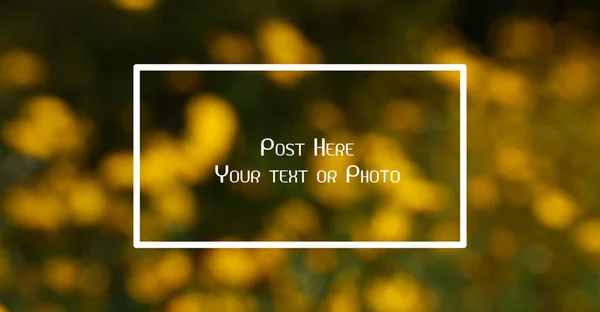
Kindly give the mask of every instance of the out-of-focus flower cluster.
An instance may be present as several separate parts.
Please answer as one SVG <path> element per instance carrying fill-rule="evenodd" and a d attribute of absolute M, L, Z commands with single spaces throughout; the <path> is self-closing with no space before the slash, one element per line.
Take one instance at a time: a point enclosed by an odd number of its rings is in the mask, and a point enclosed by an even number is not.
<path fill-rule="evenodd" d="M 94 171 L 86 167 L 87 143 L 92 138 L 94 121 L 55 94 L 32 95 L 2 127 L 2 140 L 11 152 L 45 162 L 48 168 L 2 190 L 2 224 L 18 233 L 43 233 L 37 239 L 74 235 L 80 231 L 94 231 L 124 244 L 116 264 L 108 261 L 97 251 L 83 257 L 62 247 L 32 265 L 21 263 L 19 247 L 0 243 L 0 288 L 15 297 L 30 298 L 23 302 L 6 299 L 19 310 L 66 311 L 68 299 L 78 295 L 85 310 L 108 309 L 111 297 L 122 288 L 135 304 L 148 305 L 169 311 L 258 311 L 272 307 L 278 311 L 445 311 L 444 305 L 465 311 L 487 311 L 503 300 L 509 305 L 522 296 L 537 296 L 518 279 L 521 270 L 529 282 L 540 275 L 561 293 L 551 293 L 561 311 L 583 311 L 592 305 L 592 294 L 562 281 L 582 261 L 593 261 L 600 253 L 600 218 L 593 213 L 599 202 L 595 186 L 600 168 L 594 156 L 600 146 L 600 109 L 596 106 L 600 48 L 565 25 L 553 27 L 537 19 L 506 19 L 492 35 L 495 40 L 494 55 L 483 56 L 452 29 L 439 29 L 420 49 L 420 54 L 427 63 L 465 63 L 468 69 L 469 249 L 452 251 L 422 251 L 419 255 L 381 250 L 248 250 L 232 249 L 197 251 L 132 249 L 132 201 L 133 161 L 130 149 L 104 154 Z M 378 126 L 365 133 L 352 131 L 347 113 L 328 98 L 306 103 L 306 118 L 310 131 L 320 132 L 332 142 L 357 142 L 359 160 L 367 169 L 399 169 L 404 183 L 367 186 L 356 183 L 306 184 L 307 197 L 291 197 L 275 206 L 254 240 L 335 240 L 331 233 L 344 235 L 353 240 L 409 241 L 421 236 L 424 240 L 458 241 L 459 224 L 457 216 L 457 188 L 434 178 L 411 153 L 412 143 L 435 122 L 418 99 L 397 98 L 379 106 Z M 213 176 L 215 164 L 225 164 L 243 131 L 235 105 L 223 95 L 202 91 L 202 73 L 170 72 L 164 74 L 166 86 L 174 93 L 197 92 L 186 102 L 184 132 L 179 136 L 160 130 L 143 135 L 141 162 L 141 188 L 144 200 L 141 216 L 141 240 L 171 240 L 200 224 L 205 209 L 227 209 L 203 205 L 194 188 L 207 184 Z M 252 63 L 257 54 L 264 63 L 325 63 L 325 53 L 291 22 L 274 17 L 260 22 L 254 39 L 240 33 L 222 32 L 212 37 L 206 53 L 217 63 Z M 0 53 L 0 86 L 12 90 L 34 88 L 45 82 L 48 70 L 42 55 L 21 49 Z M 450 90 L 443 98 L 453 124 L 458 126 L 458 76 L 440 71 L 432 78 Z M 357 160 L 347 157 L 313 157 L 306 164 L 311 173 L 321 169 L 342 171 Z M 288 91 L 310 77 L 307 72 L 270 72 L 265 75 L 275 85 Z M 114 0 L 115 6 L 131 11 L 144 13 L 158 4 L 153 0 Z M 443 174 L 457 174 L 457 157 L 435 164 Z M 320 206 L 328 209 L 334 221 L 325 224 L 320 214 Z M 250 197 L 257 195 L 256 189 L 232 189 Z M 455 141 L 439 153 L 457 153 Z M 367 213 L 356 208 L 363 203 L 371 203 Z M 436 282 L 429 280 L 433 273 L 446 276 Z M 447 137 L 457 137 L 457 126 Z"/>

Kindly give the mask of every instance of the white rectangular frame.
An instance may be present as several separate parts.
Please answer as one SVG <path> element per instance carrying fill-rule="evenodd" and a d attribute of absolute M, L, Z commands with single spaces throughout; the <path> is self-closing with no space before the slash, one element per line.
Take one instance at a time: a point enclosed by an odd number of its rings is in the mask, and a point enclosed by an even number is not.
<path fill-rule="evenodd" d="M 467 68 L 465 64 L 218 64 L 137 64 L 133 66 L 134 116 L 134 199 L 133 232 L 134 248 L 283 248 L 407 248 L 411 249 L 428 248 L 466 248 L 467 244 Z M 460 232 L 459 241 L 398 241 L 394 242 L 384 241 L 141 241 L 140 226 L 140 163 L 141 147 L 140 75 L 142 71 L 315 71 L 458 71 L 460 75 L 460 223 Z"/>

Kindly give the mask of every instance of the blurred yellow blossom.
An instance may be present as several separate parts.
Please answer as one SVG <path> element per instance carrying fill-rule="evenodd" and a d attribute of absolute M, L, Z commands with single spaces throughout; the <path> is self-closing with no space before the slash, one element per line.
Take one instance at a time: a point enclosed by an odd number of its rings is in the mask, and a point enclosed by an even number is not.
<path fill-rule="evenodd" d="M 188 165 L 184 154 L 182 153 L 176 140 L 168 135 L 164 134 L 157 134 L 149 139 L 143 146 L 140 158 L 140 177 L 141 187 L 144 192 L 151 193 L 163 192 L 166 189 L 171 188 L 179 182 Z"/>
<path fill-rule="evenodd" d="M 167 286 L 163 284 L 159 276 L 152 265 L 148 263 L 142 263 L 134 268 L 127 280 L 126 285 L 128 292 L 133 299 L 143 303 L 152 303 L 162 301 L 167 295 L 169 290 Z"/>
<path fill-rule="evenodd" d="M 532 169 L 532 163 L 530 155 L 524 149 L 514 146 L 506 145 L 508 146 L 500 146 L 497 151 L 496 158 L 496 169 L 498 174 L 505 179 L 515 181 L 524 181 L 529 180 L 534 177 L 534 173 Z"/>
<path fill-rule="evenodd" d="M 32 98 L 24 104 L 24 108 L 21 115 L 16 119 L 5 124 L 3 128 L 3 136 L 5 143 L 20 152 L 34 157 L 47 158 L 60 154 L 72 152 L 82 147 L 87 135 L 87 129 L 85 124 L 77 118 L 62 99 L 52 96 L 38 96 Z"/>
<path fill-rule="evenodd" d="M 475 176 L 469 178 L 468 193 L 468 197 L 470 205 L 477 209 L 485 210 L 490 209 L 496 207 L 499 203 L 500 197 L 496 181 L 492 177 L 484 176 Z"/>
<path fill-rule="evenodd" d="M 171 251 L 164 254 L 156 266 L 156 272 L 159 277 L 162 284 L 169 289 L 176 289 L 183 286 L 190 281 L 193 276 L 194 267 L 193 262 L 189 254 L 183 251 Z"/>
<path fill-rule="evenodd" d="M 448 190 L 442 185 L 419 178 L 407 181 L 397 188 L 397 192 L 392 195 L 393 202 L 409 210 L 417 212 L 438 212 L 445 208 L 446 203 L 448 199 Z"/>
<path fill-rule="evenodd" d="M 532 209 L 537 220 L 545 226 L 552 229 L 563 229 L 572 224 L 575 219 L 579 216 L 579 208 L 570 196 L 562 191 L 557 189 L 545 189 L 536 194 Z"/>
<path fill-rule="evenodd" d="M 234 287 L 249 287 L 256 283 L 260 277 L 260 268 L 253 255 L 252 250 L 244 249 L 215 249 L 208 252 L 202 262 L 207 274 L 216 281 L 224 285 Z"/>
<path fill-rule="evenodd" d="M 196 182 L 205 178 L 207 173 L 214 171 L 214 165 L 223 162 L 232 148 L 237 136 L 238 126 L 237 114 L 229 102 L 219 96 L 212 94 L 203 94 L 193 98 L 188 102 L 186 110 L 186 123 L 187 134 L 183 147 L 183 151 L 188 159 L 188 165 L 192 167 L 185 169 L 184 179 Z"/>
<path fill-rule="evenodd" d="M 227 291 L 218 291 L 204 297 L 204 301 L 205 311 L 239 312 L 251 312 L 256 311 L 256 304 L 255 300 L 251 296 L 240 293 Z"/>
<path fill-rule="evenodd" d="M 467 67 L 467 83 L 468 87 L 471 92 L 480 92 L 482 80 L 484 79 L 486 72 L 486 67 L 483 60 L 482 60 L 476 55 L 459 46 L 449 46 L 436 49 L 432 56 L 432 63 L 441 64 L 465 64 Z M 435 71 L 431 73 L 442 83 L 447 86 L 457 90 L 460 86 L 460 76 L 458 71 Z"/>
<path fill-rule="evenodd" d="M 55 195 L 46 191 L 41 189 L 21 188 L 15 188 L 7 192 L 4 203 L 4 209 L 6 214 L 7 220 L 15 225 L 25 227 L 23 228 L 37 229 L 49 231 L 55 231 L 66 225 L 69 219 L 69 214 L 66 208 Z"/>
<path fill-rule="evenodd" d="M 345 171 L 347 167 L 354 164 L 354 157 L 346 156 L 337 156 L 335 157 L 311 157 L 309 164 L 309 172 L 317 172 L 320 170 L 328 171 L 333 170 L 337 173 L 337 177 L 335 183 L 318 183 L 316 177 L 309 180 L 308 189 L 311 195 L 320 203 L 334 209 L 343 208 L 356 201 L 362 196 L 362 186 L 359 180 L 355 179 L 351 180 L 349 184 L 345 182 Z"/>
<path fill-rule="evenodd" d="M 66 258 L 55 258 L 45 262 L 43 269 L 43 276 L 45 284 L 54 291 L 60 294 L 65 294 L 73 291 L 76 285 L 79 272 L 79 265 L 74 260 Z"/>
<path fill-rule="evenodd" d="M 327 312 L 356 312 L 361 311 L 360 306 L 360 302 L 358 294 L 358 290 L 354 287 L 350 286 L 342 287 L 331 292 L 328 296 L 325 302 L 324 308 L 323 310 Z"/>
<path fill-rule="evenodd" d="M 521 109 L 526 107 L 533 103 L 532 95 L 533 89 L 525 77 L 521 73 L 500 67 L 495 67 L 488 73 L 487 80 L 487 92 L 489 99 L 501 106 L 501 107 L 509 109 Z"/>
<path fill-rule="evenodd" d="M 0 55 L 0 84 L 17 87 L 31 87 L 43 83 L 46 77 L 46 66 L 43 60 L 38 56 L 30 51 L 22 49 L 14 49 L 8 51 L 2 55 Z"/>
<path fill-rule="evenodd" d="M 297 64 L 308 63 L 320 63 L 322 58 L 321 53 L 315 46 L 306 39 L 304 35 L 300 32 L 291 24 L 285 20 L 278 18 L 272 18 L 262 21 L 259 26 L 257 34 L 258 46 L 267 63 Z M 310 72 L 296 72 L 298 71 L 289 72 L 279 71 L 267 72 L 268 77 L 277 83 L 284 86 L 290 86 L 299 82 L 303 78 Z"/>
<path fill-rule="evenodd" d="M 376 279 L 370 283 L 366 290 L 366 302 L 371 311 L 378 312 L 411 312 L 432 311 L 432 301 L 428 296 L 427 292 L 421 287 L 415 279 L 405 274 L 397 274 L 387 277 L 381 277 Z"/>
<path fill-rule="evenodd" d="M 224 32 L 214 38 L 209 45 L 209 54 L 214 61 L 218 63 L 235 63 L 239 64 L 244 63 L 248 63 L 252 60 L 254 51 L 251 43 L 248 38 L 240 34 Z"/>
<path fill-rule="evenodd" d="M 592 218 L 584 221 L 576 226 L 573 233 L 574 241 L 575 245 L 581 250 L 593 254 L 600 254 L 600 219 L 596 218 Z"/>
<path fill-rule="evenodd" d="M 368 229 L 368 235 L 372 241 L 405 241 L 409 240 L 412 230 L 412 217 L 407 212 L 396 207 L 382 207 L 375 211 L 369 222 Z"/>
<path fill-rule="evenodd" d="M 496 46 L 497 52 L 500 56 L 512 58 L 519 58 L 538 57 L 543 53 L 547 53 L 552 50 L 554 40 L 552 31 L 546 23 L 538 19 L 520 19 L 512 18 L 502 22 L 497 31 L 497 39 Z"/>
<path fill-rule="evenodd" d="M 168 312 L 201 312 L 208 311 L 205 307 L 204 301 L 206 301 L 205 297 L 201 294 L 197 292 L 187 292 L 173 298 L 169 303 L 166 310 Z"/>
<path fill-rule="evenodd" d="M 104 191 L 99 183 L 92 179 L 80 179 L 71 188 L 68 195 L 68 206 L 70 210 L 71 219 L 74 224 L 86 226 L 94 225 L 101 221 L 108 205 L 109 205 L 109 201 Z"/>
<path fill-rule="evenodd" d="M 441 185 L 428 181 L 422 177 L 420 170 L 411 160 L 407 158 L 402 148 L 397 141 L 390 137 L 374 133 L 368 133 L 363 138 L 360 145 L 360 154 L 364 160 L 365 164 L 372 170 L 396 170 L 400 171 L 401 177 L 401 182 L 397 184 L 389 183 L 377 183 L 375 186 L 385 194 L 389 196 L 393 204 L 410 210 L 424 212 L 435 212 L 444 208 L 445 201 L 447 200 L 448 191 Z"/>
<path fill-rule="evenodd" d="M 144 12 L 149 10 L 156 6 L 159 0 L 113 0 L 113 3 L 118 7 L 124 10 L 135 12 Z"/>
<path fill-rule="evenodd" d="M 430 233 L 430 240 L 435 241 L 459 241 L 460 239 L 459 227 L 458 220 L 443 220 L 445 221 L 438 222 L 432 229 Z"/>
<path fill-rule="evenodd" d="M 575 101 L 584 99 L 594 92 L 599 81 L 597 73 L 598 68 L 600 68 L 598 59 L 584 54 L 582 55 L 574 53 L 562 59 L 556 64 L 549 76 L 549 87 L 551 92 L 565 99 Z"/>
<path fill-rule="evenodd" d="M 117 189 L 131 188 L 133 185 L 133 171 L 134 167 L 133 162 L 133 154 L 126 152 L 120 152 L 118 153 L 110 154 L 103 159 L 100 165 L 99 171 L 108 185 Z"/>
<path fill-rule="evenodd" d="M 186 284 L 193 276 L 193 264 L 189 255 L 182 251 L 170 251 L 160 255 L 141 259 L 134 262 L 130 273 L 127 279 L 127 290 L 134 299 L 144 303 L 151 303 L 161 301 L 172 292 Z"/>
<path fill-rule="evenodd" d="M 162 223 L 167 227 L 178 231 L 189 227 L 197 221 L 197 209 L 194 194 L 186 187 L 181 185 L 165 189 L 158 193 L 155 193 L 150 197 L 151 201 L 151 206 L 158 214 Z"/>
<path fill-rule="evenodd" d="M 286 261 L 288 258 L 289 252 L 285 249 L 257 249 L 253 251 L 253 257 L 261 271 L 265 276 L 271 277 L 275 276 L 279 274 L 282 266 L 285 265 Z"/>
<path fill-rule="evenodd" d="M 0 312 L 9 312 L 9 310 L 2 304 L 0 304 Z"/>

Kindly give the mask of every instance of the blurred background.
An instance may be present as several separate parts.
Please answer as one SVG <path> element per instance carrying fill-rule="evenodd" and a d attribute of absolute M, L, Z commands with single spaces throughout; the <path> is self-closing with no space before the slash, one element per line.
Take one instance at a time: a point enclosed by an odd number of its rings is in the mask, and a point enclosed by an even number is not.
<path fill-rule="evenodd" d="M 299 2 L 225 0 L 214 3 L 157 0 L 23 1 L 10 0 L 0 3 L 0 304 L 7 311 L 588 311 L 600 311 L 600 218 L 598 204 L 600 131 L 598 26 L 599 2 L 535 1 L 441 1 L 416 2 L 312 0 Z M 132 66 L 137 63 L 465 63 L 468 68 L 468 210 L 469 214 L 468 249 L 450 250 L 135 250 L 132 245 Z M 446 73 L 228 73 L 166 72 L 142 74 L 142 240 L 458 240 L 458 75 Z M 398 185 L 315 184 L 273 184 L 263 176 L 263 183 L 238 185 L 216 183 L 214 164 L 257 170 L 343 168 L 355 161 L 366 169 L 399 169 L 403 180 Z M 334 142 L 356 142 L 359 152 L 354 158 L 259 157 L 259 143 L 264 136 L 287 142 L 311 142 L 313 137 L 326 137 Z"/>

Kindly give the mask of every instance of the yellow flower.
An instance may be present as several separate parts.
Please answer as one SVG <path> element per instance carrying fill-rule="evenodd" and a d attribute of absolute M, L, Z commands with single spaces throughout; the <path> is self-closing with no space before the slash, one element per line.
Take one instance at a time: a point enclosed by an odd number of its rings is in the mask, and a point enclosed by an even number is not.
<path fill-rule="evenodd" d="M 378 312 L 415 312 L 428 311 L 432 310 L 429 306 L 431 302 L 422 288 L 413 278 L 404 274 L 397 274 L 393 276 L 385 278 L 378 278 L 369 285 L 366 291 L 366 302 L 371 311 Z"/>
<path fill-rule="evenodd" d="M 195 292 L 189 292 L 179 295 L 170 301 L 167 307 L 167 312 L 202 312 L 206 311 L 204 302 L 207 301 L 205 297 L 199 293 Z"/>
<path fill-rule="evenodd" d="M 68 200 L 72 222 L 78 225 L 88 226 L 96 224 L 102 220 L 109 202 L 100 184 L 92 179 L 81 179 L 74 185 L 73 185 L 68 195 Z"/>
<path fill-rule="evenodd" d="M 500 27 L 498 31 L 497 38 L 496 47 L 498 54 L 504 57 L 517 58 L 525 58 L 538 56 L 542 53 L 550 51 L 553 44 L 553 35 L 552 31 L 548 25 L 542 21 L 537 19 L 512 19 L 504 22 Z"/>
<path fill-rule="evenodd" d="M 285 263 L 287 259 L 288 255 L 288 251 L 284 249 L 256 249 L 253 253 L 253 257 L 257 264 L 260 269 L 261 273 L 266 275 L 273 276 L 280 274 L 281 268 Z"/>
<path fill-rule="evenodd" d="M 258 28 L 258 46 L 264 57 L 267 63 L 299 64 L 304 63 L 320 63 L 322 58 L 321 54 L 316 47 L 315 47 L 290 23 L 282 19 L 277 18 L 274 18 L 263 21 Z M 268 77 L 277 83 L 283 86 L 291 86 L 296 84 L 309 73 L 307 72 L 279 72 L 275 71 L 267 73 Z"/>
<path fill-rule="evenodd" d="M 225 32 L 220 34 L 215 38 L 212 41 L 209 46 L 209 54 L 214 61 L 220 63 L 247 63 L 251 61 L 253 56 L 253 46 L 245 36 L 238 34 Z"/>
<path fill-rule="evenodd" d="M 9 51 L 0 57 L 0 84 L 17 87 L 32 87 L 40 84 L 46 79 L 46 67 L 43 61 L 38 56 L 31 52 L 26 50 L 17 49 Z"/>
<path fill-rule="evenodd" d="M 309 173 L 316 174 L 308 182 L 307 186 L 310 193 L 317 201 L 329 208 L 336 209 L 345 208 L 359 199 L 363 195 L 361 187 L 360 181 L 356 179 L 351 180 L 348 184 L 345 180 L 346 168 L 351 165 L 355 165 L 353 157 L 347 156 L 326 157 L 318 156 L 309 159 Z M 327 183 L 317 183 L 316 175 L 319 170 L 330 171 L 335 171 L 337 176 L 335 182 Z"/>
<path fill-rule="evenodd" d="M 3 136 L 5 143 L 20 152 L 35 157 L 44 158 L 48 158 L 56 155 L 75 151 L 83 146 L 84 141 L 87 136 L 87 129 L 85 125 L 76 118 L 62 99 L 51 96 L 41 96 L 33 98 L 26 103 L 21 116 L 16 120 L 9 122 L 4 126 Z"/>
<path fill-rule="evenodd" d="M 167 135 L 158 134 L 152 137 L 144 146 L 140 157 L 140 178 L 142 190 L 150 194 L 159 193 L 174 186 L 180 181 L 187 164 L 187 159 L 180 149 L 178 143 L 174 139 Z"/>
<path fill-rule="evenodd" d="M 469 179 L 469 183 L 468 194 L 469 202 L 474 208 L 484 210 L 490 209 L 498 205 L 500 198 L 497 186 L 495 181 L 491 177 L 483 176 L 476 176 Z"/>
<path fill-rule="evenodd" d="M 575 101 L 583 99 L 591 95 L 598 83 L 598 79 L 596 75 L 596 70 L 599 64 L 598 60 L 586 55 L 579 55 L 575 53 L 559 61 L 549 76 L 549 85 L 550 91 L 565 99 Z"/>
<path fill-rule="evenodd" d="M 547 227 L 553 229 L 563 229 L 569 226 L 576 219 L 579 214 L 579 209 L 574 201 L 565 193 L 556 189 L 549 189 L 542 191 L 536 195 L 533 205 L 533 212 L 538 221 Z"/>
<path fill-rule="evenodd" d="M 137 263 L 128 277 L 126 283 L 126 287 L 128 292 L 134 300 L 143 303 L 153 303 L 161 301 L 168 295 L 170 288 L 164 282 L 156 269 L 155 264 L 148 260 Z"/>
<path fill-rule="evenodd" d="M 133 185 L 133 157 L 132 153 L 120 152 L 106 156 L 102 161 L 99 170 L 107 184 L 117 189 L 131 188 Z"/>
<path fill-rule="evenodd" d="M 326 300 L 325 305 L 324 311 L 331 312 L 356 312 L 360 311 L 360 304 L 358 296 L 358 292 L 355 287 L 343 287 L 342 289 L 334 291 L 328 296 Z"/>
<path fill-rule="evenodd" d="M 600 219 L 593 219 L 587 220 L 578 225 L 574 230 L 574 242 L 577 247 L 581 250 L 593 254 L 600 254 Z"/>
<path fill-rule="evenodd" d="M 404 211 L 390 207 L 386 207 L 376 210 L 370 221 L 368 229 L 368 234 L 371 239 L 375 241 L 407 241 L 412 233 L 412 219 L 410 215 Z"/>
<path fill-rule="evenodd" d="M 531 92 L 532 88 L 524 76 L 518 72 L 500 68 L 494 68 L 489 72 L 488 79 L 487 92 L 490 99 L 502 107 L 509 109 L 521 109 L 528 106 L 532 103 Z"/>
<path fill-rule="evenodd" d="M 208 251 L 204 260 L 203 265 L 207 273 L 211 278 L 220 283 L 227 286 L 238 287 L 248 287 L 254 285 L 260 277 L 260 268 L 253 255 L 252 251 L 247 249 L 216 249 Z"/>
<path fill-rule="evenodd" d="M 251 312 L 256 311 L 256 303 L 252 297 L 240 294 L 233 292 L 218 292 L 205 297 L 205 301 L 206 311 L 238 312 Z"/>
<path fill-rule="evenodd" d="M 451 220 L 446 220 L 438 223 L 434 226 L 430 234 L 431 240 L 436 241 L 459 241 L 460 239 L 459 225 L 457 221 Z"/>
<path fill-rule="evenodd" d="M 440 64 L 465 64 L 467 67 L 467 83 L 468 87 L 471 92 L 478 92 L 481 88 L 481 83 L 485 75 L 485 63 L 475 55 L 467 51 L 461 47 L 455 47 L 454 46 L 441 48 L 436 50 L 432 57 L 433 63 Z M 458 71 L 436 71 L 432 73 L 440 82 L 449 87 L 458 90 L 460 86 L 460 76 Z"/>
<path fill-rule="evenodd" d="M 124 10 L 135 12 L 144 12 L 149 10 L 156 6 L 159 0 L 113 0 L 113 3 L 118 7 Z"/>
<path fill-rule="evenodd" d="M 195 199 L 193 193 L 186 187 L 180 186 L 176 186 L 151 195 L 151 206 L 157 211 L 161 221 L 167 227 L 178 231 L 190 227 L 196 220 L 197 216 Z"/>
<path fill-rule="evenodd" d="M 68 221 L 68 212 L 55 195 L 39 189 L 14 188 L 8 192 L 5 201 L 5 212 L 8 220 L 14 225 L 32 229 L 38 229 L 48 231 L 55 231 L 66 225 Z"/>
<path fill-rule="evenodd" d="M 369 169 L 376 170 L 396 170 L 400 171 L 402 180 L 412 180 L 420 177 L 420 172 L 413 162 L 407 158 L 400 144 L 392 138 L 376 133 L 369 133 L 363 137 L 360 143 L 360 155 Z M 379 183 L 378 186 L 388 193 L 394 193 L 397 188 L 395 184 L 389 184 Z"/>
<path fill-rule="evenodd" d="M 530 156 L 526 151 L 520 148 L 512 146 L 503 146 L 498 149 L 496 156 L 496 169 L 499 175 L 508 180 L 519 181 L 524 181 L 529 180 L 534 177 Z"/>
<path fill-rule="evenodd" d="M 189 282 L 193 275 L 193 271 L 194 269 L 192 260 L 188 254 L 182 251 L 170 251 L 163 256 L 157 264 L 156 271 L 160 279 L 164 286 L 170 289 L 176 289 L 183 286 Z"/>
<path fill-rule="evenodd" d="M 4 305 L 0 304 L 0 312 L 9 312 L 9 311 Z"/>
<path fill-rule="evenodd" d="M 398 185 L 396 193 L 392 194 L 392 198 L 393 202 L 409 210 L 417 212 L 438 212 L 445 208 L 445 204 L 448 196 L 448 191 L 444 186 L 418 178 L 413 180 L 407 181 Z"/>
<path fill-rule="evenodd" d="M 316 63 L 320 62 L 321 58 L 320 52 L 291 24 L 283 19 L 275 18 L 263 21 L 260 25 L 258 31 L 258 41 L 259 47 L 264 56 L 269 63 L 287 63 L 291 64 L 302 63 Z"/>
<path fill-rule="evenodd" d="M 224 161 L 226 157 L 232 148 L 237 136 L 238 126 L 238 122 L 236 112 L 226 100 L 216 95 L 210 94 L 205 94 L 194 97 L 188 102 L 186 111 L 187 129 L 187 136 L 182 146 L 183 152 L 187 158 L 188 162 L 191 167 L 184 171 L 184 178 L 190 181 L 198 182 L 207 177 L 207 173 L 214 172 L 214 166 Z"/>
<path fill-rule="evenodd" d="M 71 259 L 63 258 L 56 258 L 48 261 L 44 264 L 43 271 L 43 276 L 45 284 L 54 291 L 61 294 L 65 294 L 70 292 L 75 288 L 79 272 L 78 264 Z"/>

